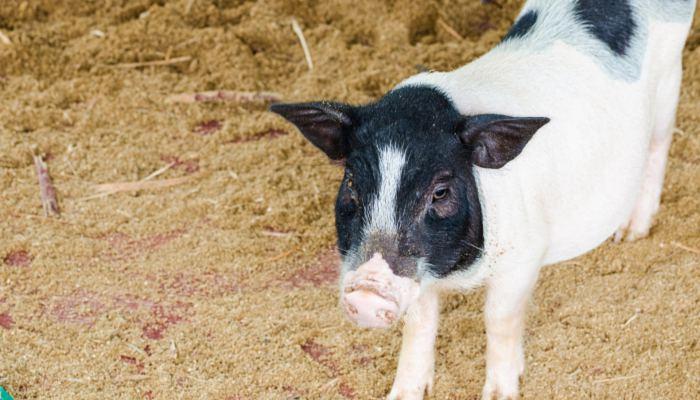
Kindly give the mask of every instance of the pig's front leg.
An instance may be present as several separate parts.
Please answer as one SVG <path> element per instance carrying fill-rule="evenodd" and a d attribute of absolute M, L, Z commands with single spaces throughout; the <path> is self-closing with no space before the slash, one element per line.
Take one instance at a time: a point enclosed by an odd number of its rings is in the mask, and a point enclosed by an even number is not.
<path fill-rule="evenodd" d="M 486 379 L 482 394 L 482 400 L 503 399 L 516 400 L 519 396 L 519 378 L 523 374 L 525 365 L 522 340 L 523 336 L 526 307 L 536 282 L 539 270 L 539 265 L 532 265 L 528 267 L 520 265 L 516 270 L 505 271 L 492 277 L 488 283 L 485 313 L 487 340 L 486 369 Z"/>
<path fill-rule="evenodd" d="M 435 357 L 434 352 L 439 316 L 439 296 L 436 290 L 427 290 L 421 294 L 416 302 L 408 308 L 404 321 L 402 344 L 396 376 L 390 393 L 387 400 L 404 400 L 423 399 L 424 393 L 432 390 L 433 382 Z"/>

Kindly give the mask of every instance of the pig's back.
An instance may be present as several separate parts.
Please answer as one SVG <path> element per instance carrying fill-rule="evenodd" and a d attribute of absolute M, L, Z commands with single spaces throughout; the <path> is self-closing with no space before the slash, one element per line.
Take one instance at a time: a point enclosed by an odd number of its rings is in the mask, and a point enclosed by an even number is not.
<path fill-rule="evenodd" d="M 487 243 L 510 244 L 527 243 L 536 235 L 546 242 L 545 264 L 574 257 L 595 247 L 607 238 L 629 218 L 641 186 L 648 148 L 655 121 L 655 110 L 658 106 L 657 90 L 667 76 L 678 73 L 681 54 L 690 23 L 690 16 L 680 17 L 681 11 L 660 17 L 651 14 L 656 3 L 647 0 L 636 2 L 635 40 L 628 44 L 627 53 L 620 55 L 589 32 L 587 39 L 575 38 L 584 29 L 579 26 L 570 29 L 570 38 L 563 35 L 567 25 L 557 26 L 552 39 L 547 42 L 546 32 L 539 32 L 536 23 L 529 39 L 527 35 L 510 39 L 483 57 L 451 73 L 420 74 L 403 84 L 425 84 L 439 88 L 451 97 L 460 111 L 466 115 L 493 113 L 521 116 L 547 116 L 552 120 L 536 134 L 520 156 L 500 170 L 477 169 L 487 230 Z M 566 22 L 565 10 L 558 9 L 549 21 Z M 522 14 L 542 3 L 545 11 L 553 2 L 528 2 Z M 537 18 L 546 27 L 547 16 Z"/>

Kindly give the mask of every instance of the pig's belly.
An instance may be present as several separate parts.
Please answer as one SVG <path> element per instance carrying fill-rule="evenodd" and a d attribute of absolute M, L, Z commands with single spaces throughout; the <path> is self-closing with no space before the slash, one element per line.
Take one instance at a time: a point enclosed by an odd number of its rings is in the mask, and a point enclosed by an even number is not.
<path fill-rule="evenodd" d="M 566 225 L 558 225 L 552 226 L 550 232 L 551 236 L 550 245 L 544 259 L 544 264 L 552 264 L 579 256 L 595 248 L 605 241 L 627 222 L 635 203 L 636 196 L 635 191 L 629 190 L 628 195 L 622 198 L 615 204 L 611 204 L 609 199 L 592 201 L 574 211 L 577 215 L 568 219 Z"/>
<path fill-rule="evenodd" d="M 637 141 L 630 141 L 625 145 L 613 146 L 610 157 L 617 158 L 608 163 L 594 162 L 582 166 L 571 174 L 561 183 L 563 187 L 559 195 L 552 196 L 551 201 L 547 201 L 549 209 L 544 211 L 551 224 L 548 229 L 549 244 L 544 263 L 551 264 L 576 257 L 595 248 L 615 233 L 617 229 L 626 224 L 632 213 L 641 189 L 645 169 L 649 132 L 645 134 L 644 128 L 637 126 Z M 638 125 L 649 125 L 644 120 Z"/>

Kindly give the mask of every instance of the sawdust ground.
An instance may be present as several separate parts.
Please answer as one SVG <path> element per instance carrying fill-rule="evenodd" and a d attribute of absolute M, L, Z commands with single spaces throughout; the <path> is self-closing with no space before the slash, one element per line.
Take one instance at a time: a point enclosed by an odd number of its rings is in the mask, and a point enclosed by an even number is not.
<path fill-rule="evenodd" d="M 278 91 L 288 100 L 330 98 L 359 103 L 373 99 L 421 66 L 439 70 L 453 69 L 486 51 L 497 42 L 516 14 L 519 1 L 488 2 L 439 0 L 416 3 L 407 0 L 315 1 L 287 0 L 96 0 L 4 0 L 0 6 L 0 28 L 14 44 L 0 46 L 0 384 L 19 398 L 93 399 L 116 398 L 207 398 L 211 399 L 378 398 L 390 389 L 400 342 L 398 331 L 360 331 L 345 322 L 337 306 L 332 201 L 341 171 L 261 106 L 224 103 L 164 104 L 164 98 L 173 93 L 214 89 Z M 632 244 L 606 244 L 584 257 L 544 270 L 529 315 L 526 358 L 528 366 L 523 385 L 524 398 L 597 398 L 688 399 L 700 394 L 700 256 L 691 250 L 700 248 L 700 27 L 696 24 L 685 53 L 686 70 L 678 122 L 661 209 L 651 237 Z M 484 377 L 482 292 L 446 297 L 439 334 L 435 398 L 476 399 Z M 169 163 L 174 166 L 157 179 L 191 175 L 192 180 L 171 188 L 90 199 L 94 184 L 138 180 Z M 31 152 L 44 153 L 56 185 L 63 214 L 59 219 L 42 218 Z M 309 72 L 289 18 L 296 16 L 307 37 L 316 68 Z M 192 60 L 169 66 L 121 69 L 114 65 L 187 56 Z M 455 39 L 437 20 L 452 26 L 464 39 Z"/>

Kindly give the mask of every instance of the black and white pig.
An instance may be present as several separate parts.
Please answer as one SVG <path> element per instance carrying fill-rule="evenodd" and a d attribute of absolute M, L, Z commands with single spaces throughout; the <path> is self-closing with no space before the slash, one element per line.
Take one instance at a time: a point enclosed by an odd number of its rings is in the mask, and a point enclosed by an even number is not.
<path fill-rule="evenodd" d="M 374 103 L 358 106 L 328 102 L 272 105 L 271 109 L 296 125 L 305 137 L 332 159 L 344 161 L 345 171 L 335 205 L 338 247 L 342 257 L 340 302 L 351 320 L 364 327 L 387 327 L 404 317 L 403 338 L 397 373 L 388 399 L 420 399 L 433 385 L 435 340 L 438 323 L 440 291 L 467 290 L 484 284 L 487 288 L 485 315 L 487 337 L 486 378 L 482 398 L 517 398 L 524 365 L 522 337 L 526 307 L 541 267 L 581 255 L 610 238 L 632 240 L 647 236 L 659 204 L 668 150 L 672 139 L 682 71 L 682 52 L 695 8 L 695 0 L 529 0 L 503 41 L 486 55 L 454 71 L 422 73 L 409 78 Z"/>

